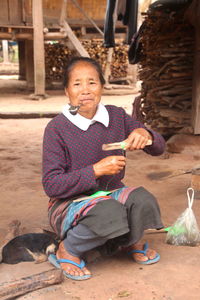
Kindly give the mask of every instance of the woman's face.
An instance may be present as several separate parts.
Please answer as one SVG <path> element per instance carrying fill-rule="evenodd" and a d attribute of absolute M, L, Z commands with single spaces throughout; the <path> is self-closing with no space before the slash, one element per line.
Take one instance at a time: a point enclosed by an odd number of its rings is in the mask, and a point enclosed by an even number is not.
<path fill-rule="evenodd" d="M 78 109 L 79 114 L 87 118 L 92 119 L 96 112 L 99 103 L 101 98 L 103 87 L 100 81 L 98 73 L 94 66 L 89 63 L 85 62 L 78 62 L 72 69 L 70 72 L 68 85 L 65 90 L 66 94 L 69 98 L 70 104 L 74 106 L 80 106 L 79 111 Z"/>

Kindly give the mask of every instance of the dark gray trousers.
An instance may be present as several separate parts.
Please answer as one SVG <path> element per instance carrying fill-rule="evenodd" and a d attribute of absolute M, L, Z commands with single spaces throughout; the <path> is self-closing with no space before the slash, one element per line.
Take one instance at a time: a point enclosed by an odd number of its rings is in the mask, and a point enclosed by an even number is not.
<path fill-rule="evenodd" d="M 106 249 L 106 254 L 112 254 L 117 250 L 119 246 L 128 246 L 134 244 L 139 241 L 142 237 L 145 229 L 152 228 L 159 229 L 163 227 L 160 216 L 160 210 L 156 200 L 152 194 L 142 187 L 139 187 L 130 193 L 124 205 L 113 199 L 106 201 L 99 202 L 94 208 L 92 208 L 86 216 L 79 220 L 79 223 L 67 232 L 67 236 L 64 240 L 64 245 L 67 251 L 74 256 L 81 257 L 86 252 L 95 248 L 102 246 Z"/>
<path fill-rule="evenodd" d="M 72 255 L 77 257 L 81 257 L 84 253 L 90 250 L 98 247 L 106 243 L 107 239 L 102 237 L 99 237 L 86 226 L 86 225 L 81 224 L 81 223 L 69 230 L 67 234 L 67 238 L 64 239 L 64 246 L 67 251 Z"/>

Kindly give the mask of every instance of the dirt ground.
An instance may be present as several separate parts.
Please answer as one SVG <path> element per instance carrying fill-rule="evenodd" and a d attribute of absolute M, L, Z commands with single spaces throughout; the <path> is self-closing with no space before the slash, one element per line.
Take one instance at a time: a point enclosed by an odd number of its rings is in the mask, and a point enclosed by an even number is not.
<path fill-rule="evenodd" d="M 147 266 L 138 265 L 128 257 L 120 253 L 110 258 L 98 257 L 88 264 L 88 268 L 93 272 L 93 278 L 87 281 L 79 282 L 65 279 L 63 283 L 33 292 L 18 298 L 23 299 L 52 300 L 56 299 L 93 300 L 115 300 L 119 299 L 150 300 L 199 300 L 200 288 L 199 247 L 177 246 L 168 245 L 165 241 L 166 233 L 158 233 L 146 232 L 144 239 L 159 252 L 161 259 L 159 263 Z M 0 187 L 1 194 L 0 209 L 0 242 L 2 243 L 7 232 L 8 225 L 13 219 L 21 220 L 22 232 L 38 232 L 48 224 L 47 215 L 47 205 L 48 199 L 43 190 L 41 183 L 41 155 L 43 131 L 50 119 L 41 118 L 39 119 L 0 119 Z M 187 198 L 186 191 L 191 182 L 191 174 L 168 178 L 158 177 L 161 172 L 171 172 L 181 169 L 187 169 L 197 165 L 200 159 L 198 149 L 194 151 L 188 145 L 183 152 L 178 154 L 163 155 L 159 157 L 151 157 L 140 151 L 128 152 L 125 182 L 129 186 L 144 186 L 156 196 L 159 202 L 163 221 L 165 226 L 170 226 L 187 207 Z M 50 92 L 51 97 L 42 101 L 32 101 L 28 99 L 28 95 L 23 93 L 11 94 L 5 93 L 0 95 L 0 112 L 39 111 L 60 111 L 66 100 L 62 93 L 55 92 Z M 47 262 L 40 264 L 35 264 L 30 262 L 13 265 L 0 264 L 0 283 L 20 278 L 52 269 L 51 265 Z M 134 95 L 119 96 L 103 96 L 103 103 L 112 103 L 123 107 L 130 113 Z M 200 225 L 200 199 L 195 199 L 193 208 L 198 222 Z"/>

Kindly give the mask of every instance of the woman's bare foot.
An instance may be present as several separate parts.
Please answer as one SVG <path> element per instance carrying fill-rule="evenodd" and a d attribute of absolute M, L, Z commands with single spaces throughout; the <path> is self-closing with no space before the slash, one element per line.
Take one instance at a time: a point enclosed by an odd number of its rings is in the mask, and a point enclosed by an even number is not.
<path fill-rule="evenodd" d="M 72 264 L 68 263 L 61 263 L 61 268 L 68 274 L 73 275 L 71 276 L 76 276 L 91 275 L 91 272 L 85 267 L 82 269 Z M 80 258 L 73 256 L 67 252 L 64 246 L 63 242 L 62 241 L 59 245 L 59 247 L 57 253 L 56 252 L 57 259 L 67 259 L 71 260 L 76 263 L 80 264 L 81 261 Z"/>
<path fill-rule="evenodd" d="M 146 252 L 146 255 L 142 253 L 134 253 L 134 252 L 131 254 L 134 260 L 139 262 L 139 261 L 143 262 L 154 259 L 156 257 L 157 253 L 155 250 L 148 248 Z M 135 243 L 137 244 L 134 244 L 129 247 L 128 246 L 128 251 L 135 250 L 144 250 L 144 244 L 140 243 Z"/>

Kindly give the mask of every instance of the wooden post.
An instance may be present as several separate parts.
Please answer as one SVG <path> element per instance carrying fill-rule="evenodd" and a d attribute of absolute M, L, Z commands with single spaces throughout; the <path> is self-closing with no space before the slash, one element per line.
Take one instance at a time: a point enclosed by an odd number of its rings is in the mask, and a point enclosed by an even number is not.
<path fill-rule="evenodd" d="M 25 54 L 25 41 L 23 40 L 19 40 L 18 43 L 19 60 L 19 80 L 26 80 L 26 71 Z"/>
<path fill-rule="evenodd" d="M 200 134 L 200 29 L 196 27 L 195 44 L 194 64 L 193 79 L 193 84 L 192 103 L 192 123 L 194 131 L 194 134 Z"/>
<path fill-rule="evenodd" d="M 33 26 L 33 38 L 34 60 L 34 77 L 35 93 L 36 99 L 45 97 L 45 70 L 44 49 L 44 45 L 43 24 L 43 13 L 42 0 L 33 0 L 32 3 Z"/>
<path fill-rule="evenodd" d="M 7 40 L 3 40 L 2 42 L 3 54 L 3 63 L 9 63 L 8 48 L 8 41 Z"/>
<path fill-rule="evenodd" d="M 26 65 L 25 69 L 26 73 L 25 74 L 27 83 L 27 87 L 29 90 L 33 90 L 34 88 L 34 69 L 33 52 L 33 40 L 25 40 L 25 65 Z"/>

